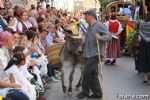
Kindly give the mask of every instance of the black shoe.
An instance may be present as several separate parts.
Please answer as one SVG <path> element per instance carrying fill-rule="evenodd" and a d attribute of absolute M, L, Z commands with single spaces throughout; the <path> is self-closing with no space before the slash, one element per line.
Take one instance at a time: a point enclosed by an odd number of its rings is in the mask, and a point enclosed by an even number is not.
<path fill-rule="evenodd" d="M 148 84 L 148 81 L 143 81 L 143 84 Z"/>
<path fill-rule="evenodd" d="M 91 96 L 88 96 L 88 99 L 101 99 L 102 97 L 102 95 L 96 95 L 92 94 Z"/>
<path fill-rule="evenodd" d="M 79 92 L 81 93 L 77 94 L 77 97 L 81 99 L 89 96 L 87 95 L 89 94 L 87 94 L 83 92 Z"/>
<path fill-rule="evenodd" d="M 105 64 L 108 64 L 112 61 L 108 60 L 107 60 L 106 59 Z"/>
<path fill-rule="evenodd" d="M 116 63 L 116 60 L 113 60 L 113 63 Z"/>
<path fill-rule="evenodd" d="M 114 60 L 109 63 L 112 65 L 114 65 L 116 62 L 116 60 Z"/>

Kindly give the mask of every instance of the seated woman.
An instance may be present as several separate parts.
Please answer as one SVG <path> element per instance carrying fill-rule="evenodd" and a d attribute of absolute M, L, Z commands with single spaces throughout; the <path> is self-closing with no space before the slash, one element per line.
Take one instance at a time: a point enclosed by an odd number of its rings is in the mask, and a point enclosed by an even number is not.
<path fill-rule="evenodd" d="M 30 82 L 33 77 L 32 74 L 30 74 L 28 70 L 27 71 L 28 67 L 26 63 L 25 65 L 19 67 L 19 71 L 21 71 L 23 73 L 24 77 L 28 79 Z M 13 51 L 14 55 L 15 54 L 18 52 L 24 52 L 22 51 L 26 48 L 22 46 L 16 46 Z"/>
<path fill-rule="evenodd" d="M 17 47 L 20 39 L 20 36 L 18 32 L 12 32 L 12 34 L 14 41 L 14 48 L 16 45 Z"/>
<path fill-rule="evenodd" d="M 44 53 L 40 48 L 38 44 L 39 42 L 39 36 L 36 32 L 33 38 L 31 43 L 31 47 L 35 47 L 36 48 L 36 52 L 32 52 L 31 57 L 30 55 L 31 60 L 32 58 L 36 58 L 37 65 L 41 68 L 39 68 L 42 74 L 42 75 L 46 75 L 47 73 L 47 66 L 48 62 L 46 56 L 45 58 Z M 36 54 L 38 55 L 35 57 L 33 57 L 35 53 Z"/>
<path fill-rule="evenodd" d="M 30 99 L 31 100 L 36 100 L 36 94 L 35 87 L 36 86 L 32 85 L 31 84 L 23 74 L 20 70 L 19 72 L 19 67 L 20 67 L 25 64 L 25 59 L 26 59 L 24 54 L 21 52 L 17 52 L 19 53 L 14 54 L 13 58 L 10 60 L 7 66 L 4 70 L 7 77 L 8 78 L 6 79 L 12 83 L 16 82 L 17 83 L 21 85 L 21 90 L 26 94 L 27 94 Z"/>
<path fill-rule="evenodd" d="M 18 22 L 17 18 L 16 18 L 12 16 L 8 16 L 7 21 L 8 25 L 7 28 L 9 28 L 13 29 L 13 31 L 17 32 L 17 26 Z"/>
<path fill-rule="evenodd" d="M 47 74 L 50 78 L 51 80 L 57 82 L 58 80 L 56 79 L 59 79 L 58 75 L 55 74 L 55 71 L 54 66 L 53 66 L 49 63 L 48 65 L 47 63 L 47 67 L 48 73 Z M 41 43 L 45 50 L 47 47 L 46 38 L 48 31 L 47 33 L 47 29 L 45 29 L 45 28 L 41 26 L 39 30 L 40 32 L 40 37 L 41 35 L 40 39 Z"/>
<path fill-rule="evenodd" d="M 26 62 L 25 66 L 27 67 L 26 70 L 31 66 L 32 67 L 30 71 L 30 72 L 34 77 L 35 81 L 36 79 L 39 85 L 40 84 L 42 87 L 43 85 L 43 83 L 42 83 L 40 75 L 41 73 L 37 67 L 36 64 L 38 63 L 34 60 L 32 60 L 31 61 L 30 56 L 33 51 L 36 51 L 36 48 L 32 47 L 31 46 L 28 50 L 28 43 L 27 45 L 28 42 L 26 34 L 24 33 L 25 34 L 20 36 L 19 46 L 23 46 L 24 48 L 21 50 L 20 50 L 22 53 L 23 51 L 26 57 Z M 34 75 L 35 73 L 36 75 L 37 76 Z M 24 66 L 23 68 L 25 68 Z"/>
<path fill-rule="evenodd" d="M 5 80 L 5 77 L 4 70 L 6 67 L 10 59 L 10 54 L 9 56 L 8 49 L 9 49 L 13 47 L 13 39 L 11 33 L 10 33 L 6 31 L 2 32 L 0 34 L 0 94 L 2 97 L 6 97 L 4 96 L 11 98 L 11 100 L 29 100 L 28 96 L 22 92 L 19 88 L 21 88 L 21 86 L 17 83 L 15 82 L 11 83 Z"/>
<path fill-rule="evenodd" d="M 29 18 L 28 12 L 26 11 L 22 11 L 21 14 L 20 18 L 21 17 L 20 23 L 19 21 L 17 27 L 18 32 L 24 32 L 28 29 L 32 27 L 32 25 L 29 20 L 28 18 Z"/>
<path fill-rule="evenodd" d="M 41 45 L 42 45 L 45 50 L 47 48 L 46 39 L 47 33 L 48 35 L 47 29 L 44 28 L 44 26 L 39 26 L 40 38 Z"/>
<path fill-rule="evenodd" d="M 23 65 L 19 67 L 19 71 L 22 72 L 25 78 L 30 81 L 31 84 L 35 85 L 35 88 L 37 93 L 37 97 L 42 98 L 40 97 L 44 98 L 42 96 L 44 92 L 44 87 L 40 76 L 40 72 L 37 67 L 38 66 L 32 65 L 30 66 L 34 66 L 34 70 L 32 71 L 35 73 L 30 72 L 29 74 L 28 68 L 29 68 L 27 64 L 26 64 L 24 65 Z M 14 50 L 14 54 L 18 52 L 22 52 L 23 54 L 23 52 L 25 48 L 26 47 L 20 46 L 16 46 Z M 26 60 L 28 60 L 27 57 Z M 27 56 L 27 53 L 26 54 Z"/>
<path fill-rule="evenodd" d="M 62 38 L 64 37 L 60 34 L 63 34 L 59 32 L 60 33 L 58 33 L 56 25 L 52 24 L 54 23 L 49 23 L 49 25 L 47 27 L 49 31 L 48 36 L 47 34 L 46 40 L 47 46 L 50 46 L 54 44 L 54 43 L 58 43 L 64 40 Z"/>

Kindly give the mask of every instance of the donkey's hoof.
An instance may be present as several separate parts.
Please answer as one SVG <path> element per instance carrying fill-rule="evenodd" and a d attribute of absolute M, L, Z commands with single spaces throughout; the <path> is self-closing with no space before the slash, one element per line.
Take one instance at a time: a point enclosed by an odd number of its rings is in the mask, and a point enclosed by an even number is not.
<path fill-rule="evenodd" d="M 72 88 L 68 88 L 68 92 L 72 92 Z"/>
<path fill-rule="evenodd" d="M 63 88 L 63 92 L 66 93 L 67 89 L 66 86 L 61 87 Z"/>

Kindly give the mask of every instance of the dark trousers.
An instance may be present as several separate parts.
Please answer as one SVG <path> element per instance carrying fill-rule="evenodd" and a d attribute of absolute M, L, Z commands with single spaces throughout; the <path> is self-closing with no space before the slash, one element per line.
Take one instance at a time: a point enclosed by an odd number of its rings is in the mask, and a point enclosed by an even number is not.
<path fill-rule="evenodd" d="M 52 64 L 48 64 L 47 67 L 48 71 L 47 75 L 50 77 L 55 76 L 55 69 L 53 65 Z"/>
<path fill-rule="evenodd" d="M 29 100 L 28 96 L 27 95 L 23 93 L 19 90 L 11 89 L 13 90 L 9 90 L 6 96 L 7 97 L 11 99 L 9 100 Z"/>
<path fill-rule="evenodd" d="M 100 81 L 99 83 L 98 72 L 98 65 L 99 61 L 98 63 L 98 57 L 96 56 L 89 58 L 86 59 L 86 62 L 83 75 L 82 88 L 83 92 L 86 92 L 84 93 L 89 94 L 90 90 L 94 93 L 93 94 L 97 95 L 101 95 L 102 91 L 101 93 Z"/>

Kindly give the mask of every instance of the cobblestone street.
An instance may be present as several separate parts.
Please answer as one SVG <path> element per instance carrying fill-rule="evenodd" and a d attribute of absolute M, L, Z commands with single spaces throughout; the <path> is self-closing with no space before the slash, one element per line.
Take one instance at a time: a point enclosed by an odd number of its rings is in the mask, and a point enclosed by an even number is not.
<path fill-rule="evenodd" d="M 105 82 L 106 100 L 122 100 L 123 96 L 129 95 L 129 97 L 125 100 L 149 100 L 150 98 L 147 97 L 147 95 L 150 95 L 150 85 L 144 84 L 142 83 L 143 79 L 143 75 L 141 74 L 139 75 L 135 69 L 134 62 L 133 58 L 127 57 L 123 57 L 123 58 L 118 60 L 116 65 L 112 66 L 108 65 L 104 65 L 104 76 Z M 76 94 L 80 92 L 79 90 L 74 90 L 73 93 L 67 94 L 63 94 L 61 86 L 61 81 L 57 82 L 59 83 L 49 83 L 49 85 L 51 88 L 46 91 L 45 95 L 47 99 L 48 100 L 80 100 L 76 98 Z M 74 86 L 79 78 L 80 72 L 79 74 L 80 70 L 78 69 L 77 69 L 74 75 Z M 133 98 L 131 98 L 131 94 L 132 96 L 137 95 L 137 97 Z M 140 98 L 138 97 L 139 95 L 140 97 Z M 87 98 L 83 99 L 86 100 L 86 99 Z"/>

